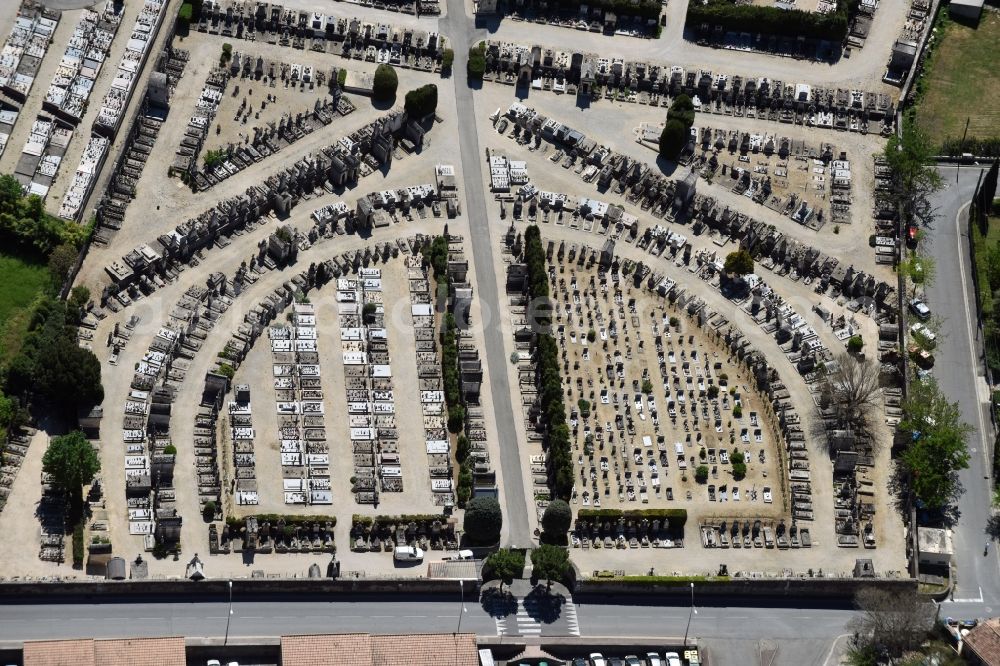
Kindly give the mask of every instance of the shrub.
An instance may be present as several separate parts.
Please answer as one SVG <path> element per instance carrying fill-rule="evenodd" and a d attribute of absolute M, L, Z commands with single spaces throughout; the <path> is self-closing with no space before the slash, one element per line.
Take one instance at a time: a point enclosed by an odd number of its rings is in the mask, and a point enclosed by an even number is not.
<path fill-rule="evenodd" d="M 186 2 L 181 5 L 178 14 L 177 29 L 183 34 L 187 34 L 193 14 L 193 6 L 189 3 Z"/>
<path fill-rule="evenodd" d="M 163 453 L 167 455 L 177 455 L 177 447 L 172 444 L 168 444 L 163 448 Z"/>
<path fill-rule="evenodd" d="M 587 338 L 588 342 L 593 343 L 595 342 L 596 338 L 597 335 L 595 330 L 594 329 L 590 329 L 587 334 Z"/>
<path fill-rule="evenodd" d="M 382 63 L 376 69 L 373 81 L 373 100 L 381 102 L 390 101 L 395 97 L 398 86 L 398 77 L 394 68 L 390 65 Z"/>
<path fill-rule="evenodd" d="M 710 385 L 707 390 L 707 397 L 710 399 L 716 399 L 718 396 L 720 391 L 719 387 L 715 385 Z"/>
<path fill-rule="evenodd" d="M 442 71 L 450 71 L 453 65 L 454 59 L 454 51 L 451 49 L 445 49 L 442 56 Z"/>
<path fill-rule="evenodd" d="M 84 548 L 84 522 L 81 520 L 74 525 L 72 539 L 72 553 L 73 565 L 76 567 L 82 567 L 85 555 Z"/>
<path fill-rule="evenodd" d="M 216 513 L 217 506 L 215 501 L 209 500 L 204 505 L 202 511 L 204 520 L 208 522 L 213 521 Z"/>
<path fill-rule="evenodd" d="M 590 402 L 586 400 L 581 398 L 578 402 L 578 407 L 582 418 L 586 418 L 590 416 L 591 407 Z"/>
<path fill-rule="evenodd" d="M 747 469 L 746 464 L 742 462 L 733 463 L 732 467 L 734 479 L 738 481 L 745 478 Z"/>
<path fill-rule="evenodd" d="M 405 97 L 404 108 L 410 118 L 417 119 L 421 119 L 435 112 L 438 100 L 438 93 L 436 85 L 432 84 L 428 84 L 407 92 Z"/>
<path fill-rule="evenodd" d="M 485 47 L 481 44 L 469 50 L 467 66 L 467 73 L 469 78 L 475 80 L 482 80 L 485 73 L 486 68 Z"/>
<path fill-rule="evenodd" d="M 457 437 L 456 446 L 456 458 L 459 463 L 460 464 L 464 463 L 468 458 L 471 453 L 471 446 L 467 437 L 463 433 Z"/>
<path fill-rule="evenodd" d="M 740 404 L 738 404 L 733 407 L 732 413 L 735 418 L 741 418 L 742 416 L 742 408 Z"/>
<path fill-rule="evenodd" d="M 570 506 L 563 500 L 559 499 L 555 499 L 546 507 L 541 520 L 543 532 L 551 538 L 565 540 L 565 535 L 569 531 L 572 520 L 572 512 Z"/>
<path fill-rule="evenodd" d="M 860 353 L 864 345 L 864 341 L 862 335 L 854 335 L 849 338 L 847 345 L 848 351 L 855 354 Z"/>
<path fill-rule="evenodd" d="M 232 365 L 225 363 L 221 363 L 218 369 L 218 374 L 226 377 L 231 380 L 232 380 L 235 374 L 235 369 Z"/>
<path fill-rule="evenodd" d="M 653 390 L 653 384 L 651 380 L 647 378 L 647 379 L 643 380 L 642 385 L 642 392 L 647 395 L 652 394 Z"/>
<path fill-rule="evenodd" d="M 342 88 L 346 84 L 347 70 L 342 68 L 338 71 L 337 80 L 338 86 Z"/>
<path fill-rule="evenodd" d="M 491 497 L 476 497 L 468 502 L 465 512 L 463 526 L 465 534 L 470 543 L 474 545 L 492 545 L 498 542 L 502 525 L 502 513 L 501 508 L 497 500 Z"/>
<path fill-rule="evenodd" d="M 699 483 L 703 484 L 707 482 L 708 477 L 709 473 L 709 468 L 705 465 L 700 465 L 696 468 L 695 475 L 695 480 Z"/>

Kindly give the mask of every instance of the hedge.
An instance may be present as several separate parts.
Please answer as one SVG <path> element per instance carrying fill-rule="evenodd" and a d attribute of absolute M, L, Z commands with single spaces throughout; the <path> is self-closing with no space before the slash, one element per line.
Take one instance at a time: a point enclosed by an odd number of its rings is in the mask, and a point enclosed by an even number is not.
<path fill-rule="evenodd" d="M 306 526 L 310 526 L 314 523 L 318 523 L 323 524 L 329 521 L 334 527 L 337 522 L 336 516 L 316 515 L 305 516 L 301 515 L 265 514 L 259 514 L 252 516 L 257 519 L 259 525 L 269 521 L 273 525 L 283 519 L 287 526 L 292 526 L 299 525 Z M 232 529 L 240 529 L 245 528 L 247 518 L 238 518 L 230 516 L 226 518 L 226 523 Z"/>
<path fill-rule="evenodd" d="M 726 30 L 792 37 L 802 37 L 842 42 L 848 33 L 849 14 L 856 0 L 838 0 L 836 11 L 824 14 L 793 9 L 788 10 L 770 6 L 738 5 L 729 0 L 708 0 L 707 3 L 689 2 L 686 20 L 688 28 L 698 29 L 702 23 L 710 27 L 720 25 Z"/>
<path fill-rule="evenodd" d="M 82 566 L 85 558 L 84 545 L 84 522 L 82 520 L 74 526 L 72 537 L 72 557 L 74 566 Z"/>
<path fill-rule="evenodd" d="M 686 524 L 687 516 L 687 509 L 641 509 L 629 510 L 607 509 L 580 509 L 577 514 L 577 520 L 610 519 L 616 519 L 623 518 L 627 520 L 656 519 L 668 519 L 671 528 L 681 528 Z"/>

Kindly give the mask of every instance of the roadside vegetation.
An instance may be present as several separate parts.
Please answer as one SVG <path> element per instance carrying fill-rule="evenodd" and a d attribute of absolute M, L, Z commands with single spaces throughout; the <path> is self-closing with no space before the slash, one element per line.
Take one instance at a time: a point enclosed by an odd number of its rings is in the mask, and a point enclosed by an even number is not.
<path fill-rule="evenodd" d="M 58 301 L 57 294 L 73 270 L 80 249 L 88 239 L 91 226 L 62 220 L 46 213 L 40 197 L 23 195 L 21 186 L 13 176 L 0 174 L 0 284 L 4 285 L 0 293 L 0 443 L 9 429 L 28 422 L 27 408 L 34 403 L 44 403 L 56 413 L 74 422 L 77 408 L 98 402 L 103 398 L 99 364 L 93 353 L 78 347 L 75 336 L 82 309 L 91 296 L 85 288 L 75 288 L 68 302 Z"/>
<path fill-rule="evenodd" d="M 922 75 L 917 81 L 915 91 L 917 101 L 915 116 L 918 126 L 926 132 L 936 152 L 953 155 L 967 152 L 982 156 L 1000 156 L 1000 70 L 996 66 L 1000 53 L 1000 13 L 985 10 L 978 25 L 974 27 L 956 22 L 948 17 L 948 11 L 941 11 L 935 25 L 937 32 L 931 39 L 931 52 Z M 961 142 L 967 119 L 969 124 L 966 139 Z"/>

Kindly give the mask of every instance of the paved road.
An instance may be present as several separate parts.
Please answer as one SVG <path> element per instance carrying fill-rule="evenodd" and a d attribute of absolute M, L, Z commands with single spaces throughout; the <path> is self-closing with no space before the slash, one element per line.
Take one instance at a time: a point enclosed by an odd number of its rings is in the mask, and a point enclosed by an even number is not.
<path fill-rule="evenodd" d="M 13 604 L 0 606 L 0 641 L 55 638 L 183 635 L 190 638 L 222 637 L 226 632 L 227 600 L 209 602 L 164 600 L 82 603 Z M 291 599 L 234 600 L 228 636 L 272 636 L 296 633 L 345 632 L 400 633 L 457 631 L 460 602 L 457 593 L 453 600 L 423 599 L 410 595 L 364 597 L 354 601 L 322 601 Z M 837 637 L 847 632 L 846 626 L 854 612 L 838 607 L 795 608 L 763 599 L 737 605 L 723 600 L 719 606 L 699 606 L 692 618 L 690 635 L 710 645 L 715 638 L 736 641 L 754 641 L 763 636 L 782 642 L 800 640 L 824 653 Z M 576 603 L 576 622 L 582 635 L 624 637 L 683 637 L 691 608 L 686 599 L 636 605 Z M 477 600 L 466 600 L 461 630 L 487 636 L 498 635 L 498 624 Z M 573 622 L 559 611 L 546 613 L 540 622 L 540 632 L 525 631 L 522 635 L 574 635 Z M 513 629 L 514 614 L 507 616 L 506 624 Z"/>
<path fill-rule="evenodd" d="M 509 530 L 508 545 L 526 546 L 532 544 L 532 535 L 528 520 L 528 507 L 521 473 L 522 467 L 508 376 L 508 358 L 499 321 L 500 308 L 498 278 L 493 262 L 492 232 L 489 227 L 483 180 L 480 169 L 479 143 L 473 97 L 465 76 L 469 45 L 475 28 L 466 15 L 463 0 L 448 0 L 446 17 L 441 20 L 441 31 L 450 37 L 455 55 L 452 78 L 455 86 L 461 160 L 465 174 L 464 183 L 466 189 L 467 215 L 470 221 L 471 239 L 481 310 L 493 320 L 484 329 L 487 363 L 500 449 L 500 462 L 506 507 L 505 520 Z"/>
<path fill-rule="evenodd" d="M 979 169 L 961 168 L 959 184 L 955 182 L 955 167 L 940 168 L 947 188 L 937 195 L 938 217 L 929 234 L 929 251 L 935 262 L 937 273 L 935 281 L 927 290 L 927 300 L 934 313 L 942 318 L 941 340 L 935 353 L 934 374 L 944 394 L 959 402 L 962 418 L 974 428 L 970 438 L 970 467 L 959 474 L 964 491 L 959 501 L 960 516 L 954 531 L 957 583 L 953 603 L 946 604 L 941 614 L 956 616 L 986 616 L 1000 608 L 1000 566 L 995 545 L 991 546 L 988 556 L 983 555 L 986 538 L 984 531 L 990 512 L 990 444 L 985 435 L 992 437 L 992 428 L 985 405 L 988 395 L 985 383 L 981 343 L 976 318 L 967 229 L 968 207 L 979 176 Z"/>

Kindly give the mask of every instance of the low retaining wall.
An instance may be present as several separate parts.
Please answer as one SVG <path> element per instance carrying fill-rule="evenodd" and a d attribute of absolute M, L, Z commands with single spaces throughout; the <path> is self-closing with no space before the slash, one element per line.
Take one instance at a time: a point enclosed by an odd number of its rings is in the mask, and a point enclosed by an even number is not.
<path fill-rule="evenodd" d="M 0 582 L 0 599 L 8 603 L 20 600 L 42 602 L 55 597 L 80 597 L 181 596 L 189 599 L 199 597 L 228 599 L 228 579 L 206 580 L 196 582 L 183 579 L 170 580 L 118 581 Z M 453 579 L 351 579 L 268 578 L 264 579 L 232 579 L 233 596 L 302 595 L 380 594 L 443 595 L 459 598 L 460 589 Z M 471 585 L 466 585 L 466 593 L 470 591 Z"/>
<path fill-rule="evenodd" d="M 899 592 L 917 588 L 917 581 L 909 578 L 879 578 L 857 579 L 812 578 L 762 579 L 735 578 L 727 580 L 693 580 L 698 598 L 731 596 L 738 597 L 802 597 L 806 599 L 852 599 L 860 590 L 874 587 Z M 651 597 L 666 597 L 670 596 L 687 597 L 690 593 L 692 581 L 662 582 L 599 580 L 582 580 L 577 583 L 574 595 L 574 601 L 589 601 L 596 603 L 603 599 L 610 601 L 621 601 L 610 597 L 624 597 L 647 600 Z"/>
<path fill-rule="evenodd" d="M 158 597 L 181 596 L 188 599 L 203 597 L 219 599 L 228 598 L 228 579 L 195 581 L 176 580 L 118 581 L 0 582 L 0 600 L 8 603 L 22 600 L 37 602 L 69 597 Z M 395 594 L 458 597 L 460 590 L 453 579 L 348 579 L 269 578 L 265 579 L 232 579 L 234 596 L 303 595 L 369 595 Z M 896 591 L 910 590 L 918 585 L 914 579 L 837 579 L 827 578 L 738 579 L 694 581 L 698 596 L 771 597 L 793 597 L 837 599 L 851 599 L 861 589 L 873 587 Z M 619 602 L 621 597 L 648 599 L 652 597 L 685 596 L 690 595 L 690 581 L 662 582 L 607 580 L 582 580 L 577 583 L 573 598 L 593 602 L 604 600 Z M 471 585 L 466 585 L 466 595 L 472 592 Z"/>

